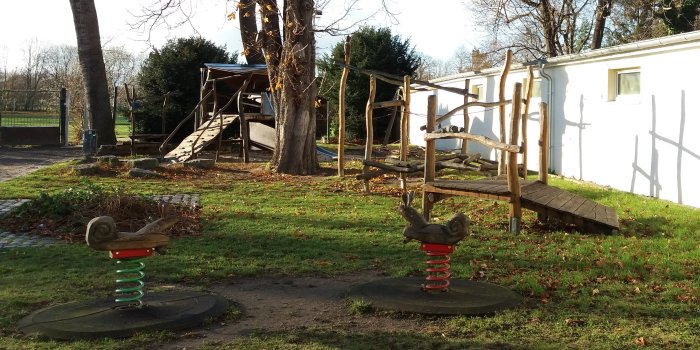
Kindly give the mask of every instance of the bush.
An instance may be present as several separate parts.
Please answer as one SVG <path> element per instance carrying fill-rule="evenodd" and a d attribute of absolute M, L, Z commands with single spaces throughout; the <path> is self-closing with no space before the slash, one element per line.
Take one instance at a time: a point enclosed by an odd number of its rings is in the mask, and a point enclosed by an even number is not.
<path fill-rule="evenodd" d="M 192 37 L 170 40 L 159 50 L 154 50 L 145 61 L 137 80 L 141 88 L 139 95 L 140 107 L 136 112 L 136 133 L 161 133 L 161 116 L 163 112 L 163 99 L 165 94 L 169 92 L 176 94 L 169 98 L 165 114 L 166 123 L 164 132 L 169 133 L 187 116 L 199 101 L 200 87 L 200 68 L 204 68 L 204 63 L 237 63 L 237 53 L 229 55 L 226 50 L 203 38 Z M 173 141 L 177 142 L 193 131 L 193 123 L 186 123 Z"/>

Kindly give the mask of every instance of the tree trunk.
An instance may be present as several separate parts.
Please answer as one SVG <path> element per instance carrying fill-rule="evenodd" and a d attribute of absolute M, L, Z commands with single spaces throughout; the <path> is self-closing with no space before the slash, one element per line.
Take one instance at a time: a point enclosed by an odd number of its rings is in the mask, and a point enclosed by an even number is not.
<path fill-rule="evenodd" d="M 88 112 L 92 122 L 92 127 L 97 133 L 97 146 L 105 144 L 116 144 L 114 121 L 111 117 L 110 108 L 110 101 L 104 62 L 100 39 L 98 19 L 95 7 L 94 0 L 70 0 L 76 33 L 79 60 L 87 97 Z"/>
<path fill-rule="evenodd" d="M 277 8 L 275 0 L 259 0 L 262 9 L 263 29 L 266 33 L 263 45 L 269 73 L 271 88 L 276 104 L 276 144 L 271 163 L 277 172 L 291 174 L 314 174 L 318 169 L 315 140 L 315 101 L 316 95 L 315 74 L 315 41 L 313 29 L 313 20 L 314 2 L 310 0 L 286 0 L 284 4 L 283 21 L 285 25 L 283 45 L 279 37 L 279 25 L 276 12 Z"/>
<path fill-rule="evenodd" d="M 558 28 L 556 21 L 553 7 L 548 0 L 541 0 L 538 5 L 541 18 L 540 21 L 543 30 L 546 50 L 549 58 L 558 56 L 557 43 Z"/>
<path fill-rule="evenodd" d="M 240 0 L 238 7 L 239 9 L 238 15 L 242 42 L 244 48 L 243 53 L 245 56 L 248 64 L 265 64 L 265 59 L 263 55 L 261 44 L 256 39 L 258 33 L 257 29 L 255 8 L 256 4 L 255 0 Z"/>
<path fill-rule="evenodd" d="M 596 7 L 595 20 L 593 30 L 591 45 L 591 49 L 597 49 L 601 48 L 603 38 L 604 30 L 606 23 L 606 19 L 610 16 L 612 8 L 612 0 L 598 0 Z"/>

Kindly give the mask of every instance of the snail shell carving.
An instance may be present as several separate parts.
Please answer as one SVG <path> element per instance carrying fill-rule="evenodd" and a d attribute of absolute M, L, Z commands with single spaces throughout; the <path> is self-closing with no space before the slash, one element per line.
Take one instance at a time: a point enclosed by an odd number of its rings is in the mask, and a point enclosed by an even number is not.
<path fill-rule="evenodd" d="M 108 216 L 101 216 L 92 219 L 87 226 L 86 241 L 89 246 L 109 241 L 117 240 L 118 236 L 115 222 L 113 218 Z"/>

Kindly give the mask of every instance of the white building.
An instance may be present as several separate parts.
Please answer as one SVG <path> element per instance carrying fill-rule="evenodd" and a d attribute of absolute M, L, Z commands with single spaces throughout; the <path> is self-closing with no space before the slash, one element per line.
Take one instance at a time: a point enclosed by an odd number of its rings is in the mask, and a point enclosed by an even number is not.
<path fill-rule="evenodd" d="M 539 101 L 548 102 L 550 110 L 550 168 L 553 173 L 639 194 L 665 199 L 700 208 L 700 32 L 694 32 L 548 59 L 535 65 L 535 88 L 528 123 L 529 170 L 538 170 L 537 153 L 539 133 Z M 428 94 L 438 95 L 438 116 L 463 104 L 463 97 L 446 91 L 413 92 L 411 99 L 410 143 L 424 145 L 421 127 L 425 122 Z M 473 72 L 432 80 L 440 85 L 464 88 L 465 79 L 470 79 L 470 90 L 479 94 L 479 100 L 495 102 L 498 98 L 498 83 L 501 67 L 478 72 Z M 469 109 L 471 119 L 470 132 L 487 136 L 497 140 L 499 134 L 498 109 L 475 107 Z M 514 83 L 525 81 L 526 67 L 514 64 L 508 76 L 506 98 L 510 100 Z M 479 152 L 495 160 L 495 151 L 475 143 L 469 143 L 470 152 Z M 438 149 L 459 149 L 461 140 L 438 141 Z M 441 125 L 463 126 L 463 115 L 459 113 Z"/>

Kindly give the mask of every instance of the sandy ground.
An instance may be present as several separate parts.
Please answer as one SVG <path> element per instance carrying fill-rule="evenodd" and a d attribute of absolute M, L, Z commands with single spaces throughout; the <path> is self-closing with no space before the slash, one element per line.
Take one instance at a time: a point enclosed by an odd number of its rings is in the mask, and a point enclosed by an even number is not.
<path fill-rule="evenodd" d="M 0 181 L 5 181 L 12 178 L 23 175 L 55 163 L 82 157 L 82 149 L 79 147 L 55 147 L 51 146 L 23 147 L 12 147 L 2 146 L 0 149 Z"/>
<path fill-rule="evenodd" d="M 371 331 L 420 333 L 425 334 L 438 333 L 445 329 L 444 318 L 412 316 L 398 316 L 394 314 L 375 312 L 364 314 L 352 314 L 347 295 L 353 286 L 385 277 L 378 271 L 365 271 L 331 278 L 321 277 L 262 277 L 246 279 L 238 279 L 226 284 L 215 285 L 210 290 L 232 301 L 242 312 L 241 319 L 228 323 L 221 323 L 180 333 L 178 340 L 163 345 L 158 349 L 194 349 L 205 344 L 235 344 L 237 340 L 259 332 L 303 331 L 309 329 L 321 329 L 350 332 L 366 332 Z"/>

